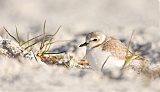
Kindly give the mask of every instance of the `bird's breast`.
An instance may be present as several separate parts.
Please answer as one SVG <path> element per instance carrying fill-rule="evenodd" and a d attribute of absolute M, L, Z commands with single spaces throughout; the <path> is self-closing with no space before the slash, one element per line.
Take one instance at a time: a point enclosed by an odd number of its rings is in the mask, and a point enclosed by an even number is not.
<path fill-rule="evenodd" d="M 125 61 L 126 60 L 117 60 L 117 59 L 113 57 L 111 53 L 106 51 L 102 51 L 102 49 L 100 48 L 95 48 L 88 50 L 87 48 L 86 53 L 86 58 L 89 63 L 89 65 L 90 65 L 92 69 L 100 71 L 98 70 L 102 70 L 101 69 L 103 65 L 105 61 L 106 62 L 104 66 L 104 69 L 120 68 L 122 67 Z"/>

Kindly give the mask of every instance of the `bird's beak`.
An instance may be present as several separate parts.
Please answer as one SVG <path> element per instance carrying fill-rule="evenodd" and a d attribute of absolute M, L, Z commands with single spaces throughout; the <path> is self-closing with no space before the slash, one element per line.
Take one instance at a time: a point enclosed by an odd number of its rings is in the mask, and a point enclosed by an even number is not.
<path fill-rule="evenodd" d="M 79 47 L 87 46 L 89 43 L 85 42 L 86 43 L 81 44 Z"/>

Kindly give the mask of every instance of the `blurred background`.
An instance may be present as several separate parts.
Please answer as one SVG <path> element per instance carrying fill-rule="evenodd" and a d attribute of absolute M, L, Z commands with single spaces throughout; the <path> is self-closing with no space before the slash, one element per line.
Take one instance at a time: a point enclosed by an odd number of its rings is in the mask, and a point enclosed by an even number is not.
<path fill-rule="evenodd" d="M 160 40 L 159 42 L 160 36 L 158 26 L 159 26 L 158 22 L 159 18 L 159 7 L 158 0 L 44 0 L 0 0 L 0 30 L 1 36 L 6 37 L 7 34 L 4 31 L 3 26 L 6 27 L 9 32 L 15 35 L 15 25 L 17 26 L 19 34 L 25 39 L 28 32 L 30 35 L 30 37 L 33 37 L 41 33 L 42 34 L 43 24 L 46 19 L 46 32 L 53 35 L 61 24 L 61 28 L 57 35 L 56 34 L 55 40 L 72 40 L 68 43 L 68 47 L 66 47 L 66 43 L 62 43 L 56 44 L 55 49 L 52 51 L 59 50 L 67 50 L 71 47 L 73 47 L 72 50 L 73 51 L 82 43 L 85 41 L 85 37 L 87 33 L 94 31 L 98 31 L 102 32 L 107 35 L 112 36 L 118 39 L 122 39 L 124 42 L 129 39 L 133 30 L 136 31 L 135 35 L 134 42 L 140 44 L 144 44 L 150 42 L 154 43 L 153 49 L 160 47 Z"/>
<path fill-rule="evenodd" d="M 107 28 L 115 29 L 116 28 L 131 27 L 135 29 L 139 28 L 154 27 L 158 27 L 158 21 L 159 17 L 158 13 L 159 11 L 158 4 L 158 0 L 118 0 L 120 1 L 114 0 L 100 0 L 102 1 L 94 0 L 87 0 L 83 1 L 79 0 L 33 0 L 0 0 L 0 29 L 4 26 L 10 30 L 8 31 L 12 31 L 15 29 L 15 25 L 20 29 L 18 30 L 25 34 L 27 32 L 34 33 L 42 31 L 43 24 L 46 19 L 47 23 L 47 28 L 49 32 L 53 32 L 61 25 L 64 30 L 63 33 L 67 33 L 64 31 L 71 32 L 77 34 L 82 32 L 86 32 L 86 30 L 99 30 Z"/>

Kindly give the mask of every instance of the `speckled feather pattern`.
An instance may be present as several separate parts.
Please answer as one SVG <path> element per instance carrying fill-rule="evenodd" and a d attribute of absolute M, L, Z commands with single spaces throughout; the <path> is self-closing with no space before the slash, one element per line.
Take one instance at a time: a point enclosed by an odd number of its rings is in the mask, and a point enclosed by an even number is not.
<path fill-rule="evenodd" d="M 105 43 L 104 41 L 100 46 L 102 46 L 102 50 L 104 50 L 111 53 L 113 56 L 119 59 L 125 59 L 127 53 L 127 49 L 128 49 L 125 45 L 118 40 L 112 37 L 106 37 Z"/>

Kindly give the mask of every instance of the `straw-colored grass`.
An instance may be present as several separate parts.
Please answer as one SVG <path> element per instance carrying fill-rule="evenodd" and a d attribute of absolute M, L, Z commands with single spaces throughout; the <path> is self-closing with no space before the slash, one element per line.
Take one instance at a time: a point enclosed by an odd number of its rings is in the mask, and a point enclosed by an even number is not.
<path fill-rule="evenodd" d="M 27 41 L 22 41 L 22 40 L 19 36 L 18 30 L 16 25 L 15 28 L 16 26 L 16 36 L 14 36 L 10 33 L 9 32 L 5 27 L 3 27 L 7 34 L 16 41 L 19 45 L 19 46 L 23 46 L 24 48 L 25 50 L 32 51 L 36 60 L 37 60 L 37 57 L 41 59 L 41 61 L 49 64 L 53 64 L 57 61 L 63 58 L 59 58 L 59 56 L 58 55 L 56 56 L 50 56 L 50 54 L 59 54 L 63 53 L 66 51 L 62 52 L 58 52 L 58 53 L 53 52 L 49 52 L 50 49 L 52 44 L 54 44 L 58 42 L 62 42 L 71 41 L 69 40 L 64 40 L 52 41 L 53 39 L 59 31 L 61 27 L 61 26 L 57 29 L 55 33 L 50 35 L 51 34 L 47 35 L 46 32 L 46 22 L 45 20 L 43 27 L 43 33 L 30 39 L 29 38 L 29 33 L 27 36 Z M 39 43 L 40 43 L 39 50 L 35 52 L 33 50 L 34 46 L 38 44 Z M 65 62 L 63 62 L 66 67 L 68 68 L 70 66 Z M 38 38 L 42 37 L 42 40 L 36 41 Z M 45 56 L 45 54 L 48 54 L 48 56 Z M 25 46 L 23 45 L 27 44 L 27 46 Z M 32 42 L 31 44 L 28 42 Z"/>

